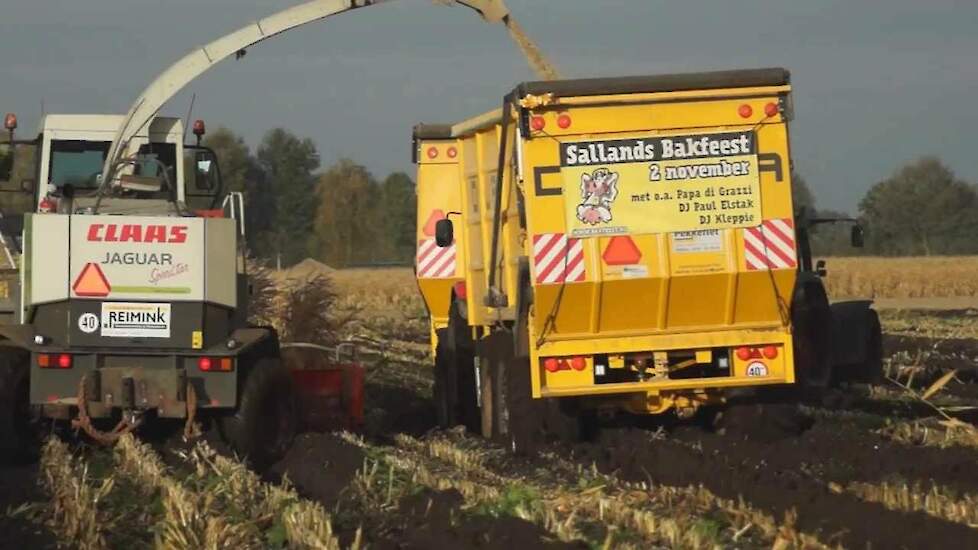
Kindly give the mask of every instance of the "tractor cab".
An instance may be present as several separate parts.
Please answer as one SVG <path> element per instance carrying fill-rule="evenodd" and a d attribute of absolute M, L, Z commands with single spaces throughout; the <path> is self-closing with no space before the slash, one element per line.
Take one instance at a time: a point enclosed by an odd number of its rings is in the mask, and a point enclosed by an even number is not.
<path fill-rule="evenodd" d="M 74 214 L 126 214 L 188 216 L 211 211 L 221 205 L 224 193 L 216 156 L 213 151 L 199 144 L 205 130 L 202 120 L 195 122 L 193 128 L 197 141 L 196 145 L 184 144 L 184 124 L 177 118 L 157 117 L 125 144 L 123 153 L 114 167 L 112 181 L 104 182 L 102 172 L 114 135 L 125 117 L 118 115 L 51 115 L 43 117 L 36 138 L 31 140 L 15 140 L 16 116 L 6 115 L 5 126 L 10 135 L 8 142 L 0 145 L 0 182 L 0 190 L 30 196 L 30 201 L 5 201 L 18 203 L 20 212 L 5 212 L 9 217 L 28 212 Z"/>

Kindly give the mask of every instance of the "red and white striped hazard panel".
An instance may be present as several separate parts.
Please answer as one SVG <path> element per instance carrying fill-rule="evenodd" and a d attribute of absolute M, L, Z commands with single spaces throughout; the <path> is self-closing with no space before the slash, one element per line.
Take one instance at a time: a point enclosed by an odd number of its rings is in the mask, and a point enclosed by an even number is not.
<path fill-rule="evenodd" d="M 434 238 L 420 241 L 418 246 L 417 259 L 417 277 L 422 278 L 446 278 L 454 276 L 456 269 L 456 243 L 452 243 L 450 246 L 442 248 L 437 246 Z"/>
<path fill-rule="evenodd" d="M 761 226 L 745 228 L 743 232 L 744 236 L 744 252 L 747 270 L 788 269 L 794 269 L 797 265 L 795 235 L 792 219 L 778 219 L 764 220 Z"/>
<path fill-rule="evenodd" d="M 548 284 L 585 281 L 585 271 L 583 247 L 581 239 L 569 238 L 564 233 L 546 233 L 535 235 L 533 239 L 534 254 L 535 280 L 537 284 Z"/>

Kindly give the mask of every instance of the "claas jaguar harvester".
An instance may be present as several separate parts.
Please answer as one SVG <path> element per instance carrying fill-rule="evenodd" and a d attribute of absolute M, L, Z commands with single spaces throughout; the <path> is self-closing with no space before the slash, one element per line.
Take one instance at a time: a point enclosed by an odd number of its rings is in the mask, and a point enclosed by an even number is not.
<path fill-rule="evenodd" d="M 179 420 L 191 428 L 194 420 L 215 423 L 230 445 L 258 465 L 284 451 L 296 429 L 291 377 L 281 365 L 275 330 L 248 326 L 241 196 L 223 190 L 217 158 L 207 147 L 185 144 L 182 121 L 158 116 L 124 143 L 110 179 L 103 178 L 103 165 L 122 115 L 46 115 L 35 139 L 14 142 L 16 158 L 34 159 L 33 167 L 14 170 L 32 175 L 6 192 L 23 195 L 32 204 L 22 216 L 22 241 L 12 234 L 3 235 L 7 255 L 19 266 L 19 279 L 8 280 L 6 320 L 0 327 L 0 390 L 3 394 L 3 444 L 18 453 L 29 452 L 33 433 L 30 424 L 37 416 L 67 420 L 97 439 L 109 441 L 150 418 Z M 205 130 L 200 120 L 193 127 L 198 143 Z M 16 119 L 8 117 L 12 134 Z"/>
<path fill-rule="evenodd" d="M 657 414 L 672 411 L 687 417 L 703 406 L 723 403 L 735 389 L 779 388 L 777 395 L 815 394 L 835 380 L 870 379 L 879 371 L 879 321 L 869 302 L 830 304 L 822 282 L 823 265 L 813 268 L 808 238 L 811 227 L 827 221 L 793 209 L 788 124 L 792 114 L 790 76 L 783 68 L 690 74 L 523 83 L 505 97 L 502 109 L 453 126 L 420 125 L 414 135 L 419 191 L 417 279 L 431 314 L 436 370 L 435 395 L 442 425 L 462 424 L 491 436 L 535 437 L 540 429 L 585 430 L 600 413 Z M 861 245 L 861 227 L 852 225 L 853 245 Z"/>

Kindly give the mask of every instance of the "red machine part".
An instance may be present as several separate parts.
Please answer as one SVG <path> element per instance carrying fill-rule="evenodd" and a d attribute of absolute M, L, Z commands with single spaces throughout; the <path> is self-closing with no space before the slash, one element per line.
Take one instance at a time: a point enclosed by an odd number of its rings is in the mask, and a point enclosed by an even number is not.
<path fill-rule="evenodd" d="M 316 431 L 347 430 L 356 431 L 362 429 L 364 422 L 364 367 L 355 363 L 335 365 L 329 368 L 305 369 L 292 369 L 291 373 L 297 391 L 299 411 L 305 429 Z"/>

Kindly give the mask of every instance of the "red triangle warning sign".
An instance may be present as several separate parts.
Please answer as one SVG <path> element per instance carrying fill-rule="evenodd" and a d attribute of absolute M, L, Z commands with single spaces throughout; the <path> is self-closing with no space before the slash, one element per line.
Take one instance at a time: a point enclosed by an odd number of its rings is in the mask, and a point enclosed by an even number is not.
<path fill-rule="evenodd" d="M 73 284 L 72 288 L 76 295 L 86 297 L 105 297 L 110 293 L 111 287 L 100 267 L 95 263 L 87 263 Z"/>
<path fill-rule="evenodd" d="M 616 236 L 611 238 L 603 253 L 602 258 L 607 265 L 632 265 L 637 263 L 641 260 L 642 254 L 636 244 L 630 236 Z"/>
<path fill-rule="evenodd" d="M 435 229 L 436 223 L 440 220 L 445 218 L 444 212 L 440 209 L 434 209 L 423 227 L 423 232 L 425 235 L 430 237 L 435 236 Z"/>

